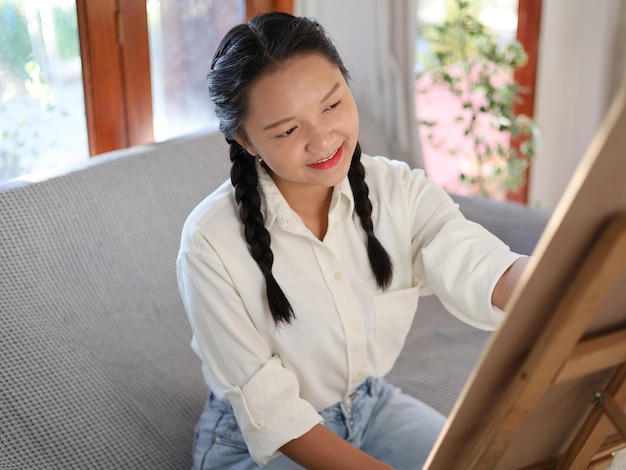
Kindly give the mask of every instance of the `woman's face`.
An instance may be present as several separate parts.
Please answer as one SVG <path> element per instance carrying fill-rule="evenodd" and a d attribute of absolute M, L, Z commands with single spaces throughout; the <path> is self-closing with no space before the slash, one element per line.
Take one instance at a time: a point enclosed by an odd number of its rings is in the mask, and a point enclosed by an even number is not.
<path fill-rule="evenodd" d="M 321 195 L 327 195 L 329 189 L 340 182 L 347 174 L 357 142 L 359 122 L 357 108 L 348 86 L 338 67 L 319 54 L 314 53 L 295 57 L 287 61 L 276 70 L 261 77 L 250 86 L 248 100 L 248 113 L 243 122 L 243 132 L 237 139 L 251 155 L 261 157 L 271 171 L 272 177 L 287 201 L 305 192 L 310 195 L 310 190 L 319 191 Z"/>

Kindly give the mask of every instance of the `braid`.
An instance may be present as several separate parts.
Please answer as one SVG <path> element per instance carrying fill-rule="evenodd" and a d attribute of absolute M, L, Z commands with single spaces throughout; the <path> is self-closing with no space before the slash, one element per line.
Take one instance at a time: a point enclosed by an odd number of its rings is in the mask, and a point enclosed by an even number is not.
<path fill-rule="evenodd" d="M 358 143 L 357 144 L 348 174 L 349 180 L 352 190 L 355 202 L 355 209 L 361 221 L 361 224 L 367 236 L 367 250 L 370 263 L 378 285 L 382 289 L 386 289 L 390 284 L 393 274 L 393 269 L 391 258 L 375 235 L 371 217 L 372 209 L 372 205 L 369 199 L 369 190 L 365 180 L 365 170 L 360 160 L 361 156 L 361 149 Z"/>
<path fill-rule="evenodd" d="M 235 189 L 235 197 L 239 207 L 240 218 L 244 226 L 244 235 L 249 246 L 251 255 L 261 270 L 266 282 L 267 296 L 271 313 L 276 325 L 282 322 L 289 324 L 295 317 L 291 305 L 273 275 L 272 268 L 274 259 L 270 244 L 270 235 L 265 227 L 261 209 L 261 199 L 257 187 L 259 181 L 254 158 L 246 152 L 244 148 L 234 141 L 226 139 L 230 145 L 230 158 L 232 162 L 231 175 L 231 181 Z"/>

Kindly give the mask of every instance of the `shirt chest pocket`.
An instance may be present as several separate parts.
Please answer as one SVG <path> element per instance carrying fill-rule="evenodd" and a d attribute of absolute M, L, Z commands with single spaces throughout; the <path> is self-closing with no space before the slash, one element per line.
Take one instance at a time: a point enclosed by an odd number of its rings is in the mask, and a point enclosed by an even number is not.
<path fill-rule="evenodd" d="M 402 349 L 412 323 L 419 300 L 419 286 L 374 296 L 373 300 L 376 324 L 375 341 L 377 360 L 377 371 L 380 376 L 387 374 L 392 368 Z"/>

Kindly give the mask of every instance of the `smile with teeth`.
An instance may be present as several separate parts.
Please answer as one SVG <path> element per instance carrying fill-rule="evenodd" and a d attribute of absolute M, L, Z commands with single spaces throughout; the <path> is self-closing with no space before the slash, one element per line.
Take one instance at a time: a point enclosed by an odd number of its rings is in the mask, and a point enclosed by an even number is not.
<path fill-rule="evenodd" d="M 337 149 L 328 156 L 320 160 L 313 163 L 313 165 L 316 165 L 324 162 L 329 160 L 333 158 L 339 149 L 338 147 Z"/>

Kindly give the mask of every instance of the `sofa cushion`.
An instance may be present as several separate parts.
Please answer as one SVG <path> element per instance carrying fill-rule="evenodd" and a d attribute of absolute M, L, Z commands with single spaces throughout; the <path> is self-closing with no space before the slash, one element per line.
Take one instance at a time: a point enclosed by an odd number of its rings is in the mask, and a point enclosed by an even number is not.
<path fill-rule="evenodd" d="M 230 164 L 226 145 L 221 134 L 199 135 L 151 146 L 140 147 L 99 157 L 71 172 L 34 183 L 16 185 L 0 191 L 0 351 L 0 468 L 169 468 L 188 468 L 194 428 L 206 394 L 197 359 L 189 346 L 191 334 L 177 289 L 175 265 L 182 224 L 193 207 L 227 177 Z"/>

